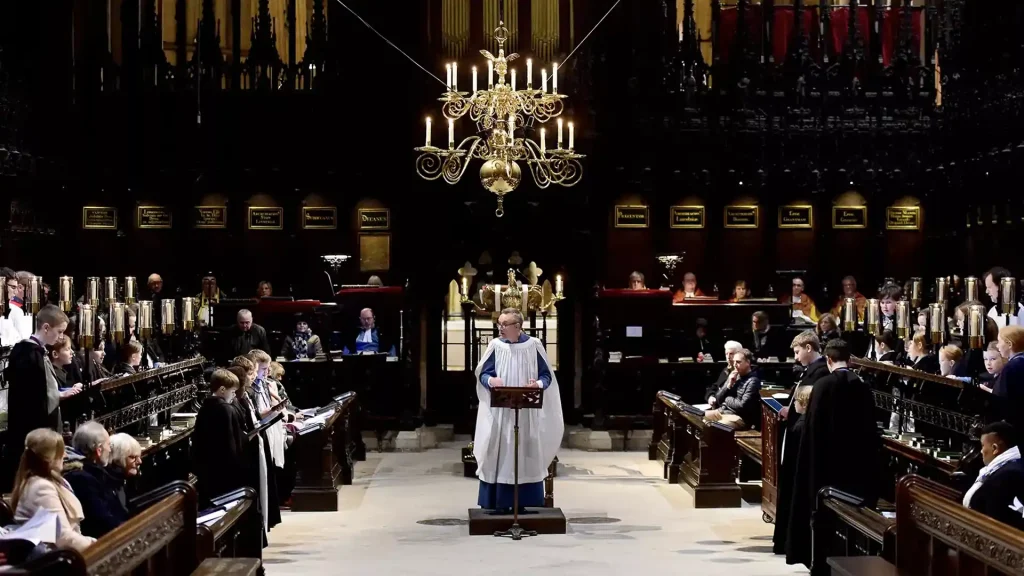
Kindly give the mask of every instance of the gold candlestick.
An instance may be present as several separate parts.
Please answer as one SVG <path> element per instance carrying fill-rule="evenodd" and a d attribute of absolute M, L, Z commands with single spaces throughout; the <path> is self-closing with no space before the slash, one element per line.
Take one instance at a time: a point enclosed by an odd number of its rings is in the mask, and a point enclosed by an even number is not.
<path fill-rule="evenodd" d="M 104 296 L 106 305 L 109 307 L 113 305 L 117 300 L 118 292 L 118 282 L 116 277 L 105 277 L 104 281 L 105 287 L 105 292 Z"/>
<path fill-rule="evenodd" d="M 868 299 L 866 313 L 865 317 L 866 321 L 866 330 L 868 334 L 873 336 L 881 333 L 880 311 L 879 302 L 877 299 Z"/>
<path fill-rule="evenodd" d="M 972 349 L 982 349 L 984 344 L 984 323 L 986 316 L 985 306 L 981 305 L 973 305 L 969 307 L 968 313 L 967 330 L 969 347 Z"/>
<path fill-rule="evenodd" d="M 922 291 L 922 279 L 918 277 L 914 277 L 911 281 L 910 307 L 915 310 L 920 309 L 922 297 L 921 295 Z"/>
<path fill-rule="evenodd" d="M 40 277 L 31 277 L 26 288 L 25 301 L 31 315 L 37 314 L 40 308 L 40 298 L 42 278 Z"/>
<path fill-rule="evenodd" d="M 1000 304 L 1001 314 L 1015 316 L 1017 312 L 1016 295 L 1016 279 L 1012 277 L 1003 277 L 1000 283 Z"/>
<path fill-rule="evenodd" d="M 137 328 L 141 339 L 148 339 L 152 334 L 152 321 L 153 301 L 142 300 L 138 302 L 139 306 L 139 311 L 137 321 Z"/>
<path fill-rule="evenodd" d="M 854 298 L 845 298 L 843 309 L 843 331 L 854 331 L 856 328 L 857 313 Z"/>
<path fill-rule="evenodd" d="M 196 313 L 198 309 L 196 299 L 191 297 L 184 297 L 182 300 L 182 325 L 184 330 L 191 331 L 196 328 Z"/>
<path fill-rule="evenodd" d="M 944 308 L 941 302 L 937 302 L 929 305 L 929 320 L 932 345 L 939 345 L 945 343 L 945 325 Z"/>
<path fill-rule="evenodd" d="M 96 321 L 94 307 L 88 303 L 83 303 L 80 312 L 80 325 L 78 326 L 79 334 L 79 346 L 87 353 L 93 349 L 95 334 L 95 323 Z"/>
<path fill-rule="evenodd" d="M 161 300 L 162 312 L 162 330 L 165 335 L 171 335 L 174 333 L 175 325 L 175 301 L 171 298 Z"/>
<path fill-rule="evenodd" d="M 965 296 L 967 301 L 974 301 L 979 300 L 978 278 L 971 276 L 965 278 Z"/>
<path fill-rule="evenodd" d="M 901 339 L 907 339 L 909 332 L 909 315 L 910 303 L 904 299 L 897 302 L 896 311 L 896 322 L 897 336 Z"/>
<path fill-rule="evenodd" d="M 132 276 L 124 278 L 124 300 L 126 304 L 134 304 L 137 300 L 137 279 Z"/>
<path fill-rule="evenodd" d="M 109 315 L 110 320 L 109 325 L 113 341 L 121 345 L 125 340 L 125 303 L 116 302 L 111 305 Z"/>
<path fill-rule="evenodd" d="M 74 302 L 73 289 L 73 278 L 69 276 L 60 276 L 59 281 L 58 293 L 59 295 L 59 303 L 61 310 L 67 313 L 71 311 Z"/>
<path fill-rule="evenodd" d="M 85 302 L 95 309 L 95 308 L 99 306 L 100 300 L 100 277 L 87 277 L 86 284 L 86 293 Z"/>

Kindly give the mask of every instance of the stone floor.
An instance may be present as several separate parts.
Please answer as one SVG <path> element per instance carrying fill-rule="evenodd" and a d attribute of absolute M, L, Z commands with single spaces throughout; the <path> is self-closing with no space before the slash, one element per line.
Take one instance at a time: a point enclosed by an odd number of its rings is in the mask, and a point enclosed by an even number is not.
<path fill-rule="evenodd" d="M 626 574 L 774 575 L 807 573 L 771 553 L 772 526 L 762 522 L 759 507 L 747 505 L 740 509 L 696 510 L 686 488 L 665 484 L 658 463 L 648 461 L 645 453 L 560 451 L 561 468 L 555 483 L 555 501 L 570 521 L 567 535 L 544 535 L 516 542 L 487 536 L 468 536 L 467 509 L 476 505 L 477 480 L 463 478 L 458 446 L 454 444 L 421 453 L 369 453 L 365 462 L 357 463 L 355 483 L 341 489 L 339 513 L 284 513 L 284 522 L 272 531 L 264 559 L 268 574 L 432 575 L 436 574 L 505 575 L 519 572 L 539 576 Z M 423 524 L 434 519 L 439 525 Z"/>

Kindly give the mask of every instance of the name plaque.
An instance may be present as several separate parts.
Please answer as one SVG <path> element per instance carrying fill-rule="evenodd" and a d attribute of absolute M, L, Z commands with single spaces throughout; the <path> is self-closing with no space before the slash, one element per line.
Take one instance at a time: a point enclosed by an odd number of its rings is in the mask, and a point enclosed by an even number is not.
<path fill-rule="evenodd" d="M 886 228 L 889 230 L 920 230 L 920 206 L 892 206 L 887 208 Z"/>
<path fill-rule="evenodd" d="M 390 213 L 389 209 L 377 208 L 358 209 L 359 226 L 359 230 L 365 231 L 374 230 L 390 230 Z"/>
<path fill-rule="evenodd" d="M 98 230 L 112 230 L 117 228 L 117 208 L 113 207 L 107 207 L 88 206 L 83 207 L 82 218 L 82 223 L 83 229 Z"/>
<path fill-rule="evenodd" d="M 694 205 L 670 206 L 670 227 L 680 229 L 701 229 L 705 227 L 705 207 Z"/>
<path fill-rule="evenodd" d="M 203 229 L 223 229 L 227 227 L 227 206 L 195 206 L 193 210 L 193 227 Z"/>
<path fill-rule="evenodd" d="M 327 229 L 332 230 L 337 229 L 337 211 L 336 207 L 302 207 L 302 225 L 303 229 Z"/>
<path fill-rule="evenodd" d="M 172 228 L 173 216 L 172 211 L 169 207 L 163 206 L 137 206 L 137 226 L 141 229 L 168 229 Z"/>
<path fill-rule="evenodd" d="M 644 205 L 618 205 L 614 207 L 614 226 L 617 228 L 648 228 L 650 223 L 649 220 L 649 207 Z"/>
<path fill-rule="evenodd" d="M 833 228 L 842 229 L 862 229 L 867 227 L 867 206 L 833 206 L 832 213 Z"/>
<path fill-rule="evenodd" d="M 808 229 L 813 228 L 813 207 L 809 205 L 790 205 L 778 207 L 778 227 L 781 229 Z"/>
<path fill-rule="evenodd" d="M 724 224 L 725 228 L 758 228 L 759 224 L 759 206 L 726 206 L 724 212 Z"/>
<path fill-rule="evenodd" d="M 248 212 L 248 228 L 251 230 L 283 230 L 283 208 L 279 207 L 249 207 Z"/>

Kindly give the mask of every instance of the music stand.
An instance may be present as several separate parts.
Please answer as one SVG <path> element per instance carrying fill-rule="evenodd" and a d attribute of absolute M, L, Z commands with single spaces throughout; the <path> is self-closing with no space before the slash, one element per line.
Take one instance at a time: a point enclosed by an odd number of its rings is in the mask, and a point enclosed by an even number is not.
<path fill-rule="evenodd" d="M 525 530 L 519 526 L 518 521 L 519 512 L 518 477 L 519 433 L 519 415 L 521 409 L 542 409 L 544 389 L 540 387 L 497 387 L 490 389 L 490 407 L 495 408 L 506 408 L 514 410 L 514 472 L 513 525 L 507 530 L 494 532 L 494 537 L 508 537 L 514 540 L 520 540 L 525 536 L 536 536 L 538 532 L 531 530 Z"/>

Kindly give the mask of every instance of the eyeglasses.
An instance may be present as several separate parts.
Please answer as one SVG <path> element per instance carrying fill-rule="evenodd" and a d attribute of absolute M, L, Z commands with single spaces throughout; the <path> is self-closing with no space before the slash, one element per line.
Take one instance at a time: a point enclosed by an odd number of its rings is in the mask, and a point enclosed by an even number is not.
<path fill-rule="evenodd" d="M 499 323 L 499 326 L 505 328 L 503 327 L 508 327 L 517 325 L 520 323 L 518 322 L 505 322 L 503 323 Z"/>

